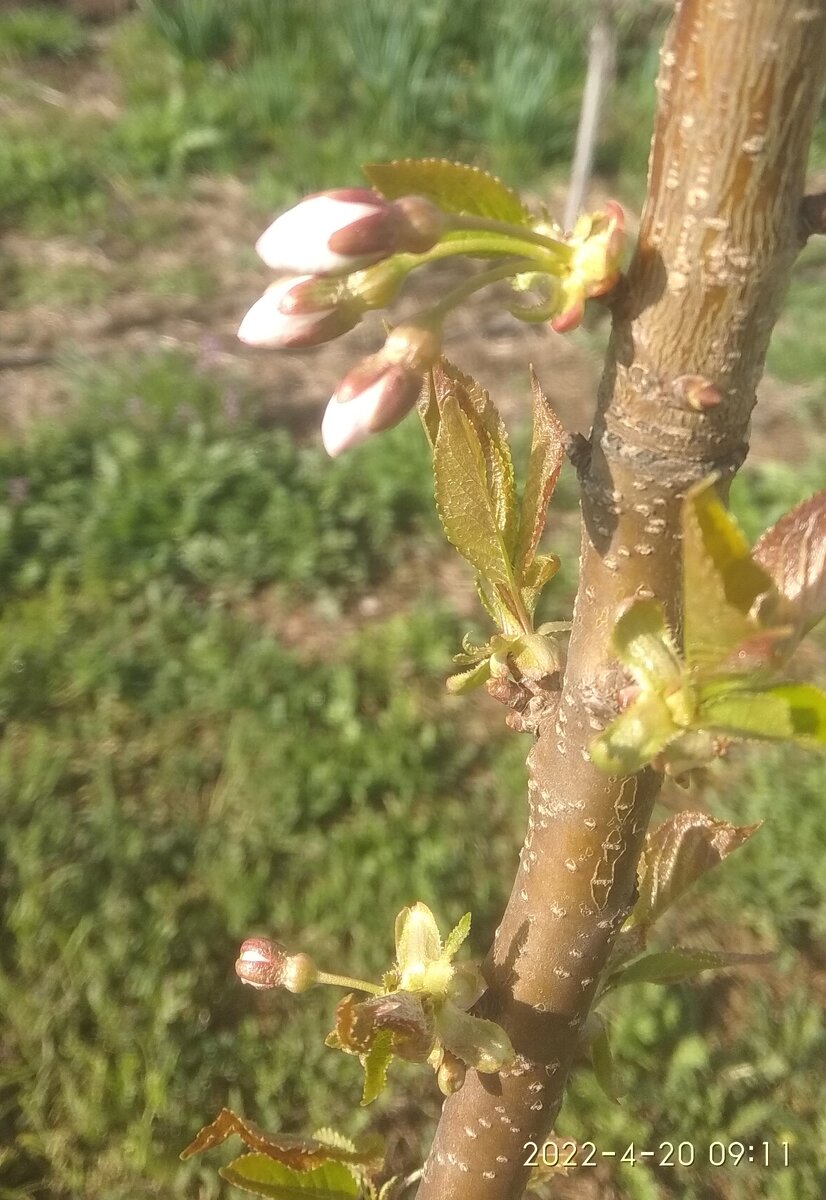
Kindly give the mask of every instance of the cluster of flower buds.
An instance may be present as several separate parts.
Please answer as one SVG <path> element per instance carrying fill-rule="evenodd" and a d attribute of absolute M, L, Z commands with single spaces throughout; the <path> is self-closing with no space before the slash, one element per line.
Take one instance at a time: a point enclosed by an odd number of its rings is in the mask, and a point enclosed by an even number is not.
<path fill-rule="evenodd" d="M 581 217 L 568 238 L 546 221 L 532 220 L 517 204 L 515 216 L 511 207 L 514 195 L 486 176 L 505 193 L 513 223 L 459 210 L 445 211 L 425 196 L 407 195 L 391 200 L 370 189 L 341 189 L 309 196 L 274 221 L 257 241 L 256 250 L 267 265 L 282 275 L 248 311 L 237 336 L 251 346 L 301 350 L 336 338 L 355 327 L 367 311 L 391 304 L 409 272 L 424 263 L 459 254 L 499 261 L 391 331 L 382 350 L 362 361 L 339 385 L 326 410 L 321 432 L 325 447 L 332 457 L 398 422 L 415 406 L 424 373 L 437 362 L 441 351 L 441 332 L 445 315 L 481 287 L 508 277 L 517 289 L 537 283 L 546 294 L 539 307 L 510 309 L 516 316 L 529 321 L 546 321 L 559 332 L 574 328 L 581 320 L 586 298 L 605 294 L 618 280 L 623 241 L 623 214 L 618 205 L 609 202 L 601 212 Z M 427 162 L 418 166 L 446 171 L 445 186 L 457 171 L 465 187 L 474 169 Z M 412 175 L 426 189 L 429 175 Z"/>

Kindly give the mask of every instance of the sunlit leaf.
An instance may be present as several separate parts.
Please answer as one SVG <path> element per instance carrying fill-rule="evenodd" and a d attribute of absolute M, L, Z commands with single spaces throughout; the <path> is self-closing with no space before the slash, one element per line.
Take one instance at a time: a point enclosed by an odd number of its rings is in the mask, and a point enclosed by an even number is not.
<path fill-rule="evenodd" d="M 520 581 L 534 587 L 525 577 L 532 563 L 545 525 L 549 500 L 556 485 L 564 458 L 565 431 L 542 390 L 532 367 L 531 380 L 533 408 L 533 428 L 531 450 L 520 512 L 515 564 Z"/>
<path fill-rule="evenodd" d="M 463 556 L 512 604 L 515 591 L 514 580 L 504 533 L 499 524 L 496 500 L 489 488 L 484 455 L 475 428 L 453 396 L 448 396 L 442 409 L 440 426 L 434 454 L 437 508 L 448 539 Z"/>
<path fill-rule="evenodd" d="M 826 694 L 812 685 L 789 683 L 761 689 L 727 688 L 707 694 L 701 692 L 697 720 L 703 726 L 741 737 L 774 740 L 789 740 L 826 745 Z"/>
<path fill-rule="evenodd" d="M 442 953 L 442 943 L 436 920 L 428 906 L 419 901 L 415 905 L 404 908 L 397 916 L 395 924 L 395 936 L 396 958 L 402 980 L 406 972 L 419 969 L 440 958 Z"/>
<path fill-rule="evenodd" d="M 638 899 L 633 912 L 635 923 L 653 923 L 696 880 L 723 861 L 726 857 L 743 844 L 760 828 L 759 824 L 739 827 L 700 812 L 682 811 L 670 817 L 647 836 L 639 868 Z"/>
<path fill-rule="evenodd" d="M 662 692 L 679 682 L 683 669 L 664 617 L 662 606 L 657 601 L 637 599 L 627 606 L 616 621 L 612 634 L 612 646 L 618 658 L 629 670 L 637 683 L 643 688 Z"/>
<path fill-rule="evenodd" d="M 229 1183 L 249 1193 L 278 1200 L 349 1200 L 353 1197 L 358 1197 L 361 1189 L 351 1172 L 342 1163 L 330 1162 L 306 1172 L 299 1172 L 264 1155 L 255 1153 L 241 1156 L 226 1166 L 219 1169 L 220 1176 Z"/>
<path fill-rule="evenodd" d="M 503 1029 L 493 1022 L 469 1015 L 450 1003 L 446 1003 L 439 1011 L 436 1018 L 438 1035 L 447 1049 L 468 1065 L 482 1073 L 496 1073 L 513 1062 L 515 1054 L 509 1038 Z"/>
<path fill-rule="evenodd" d="M 612 775 L 632 774 L 646 765 L 683 731 L 675 723 L 672 713 L 662 696 L 654 692 L 644 692 L 591 743 L 589 750 L 591 758 L 596 766 Z"/>
<path fill-rule="evenodd" d="M 547 583 L 557 572 L 561 564 L 558 556 L 554 554 L 544 554 L 535 556 L 530 564 L 525 570 L 522 577 L 521 590 L 524 606 L 531 617 L 533 616 L 541 593 Z"/>
<path fill-rule="evenodd" d="M 715 489 L 715 478 L 711 477 L 692 488 L 687 494 L 683 506 L 684 631 L 685 656 L 689 664 L 701 668 L 718 665 L 738 646 L 756 633 L 760 625 L 749 616 L 759 596 L 772 594 L 774 590 L 770 576 L 751 559 L 748 545 L 735 520 L 722 504 Z"/>
<path fill-rule="evenodd" d="M 446 681 L 446 688 L 453 694 L 463 694 L 471 691 L 483 685 L 490 677 L 490 663 L 488 658 L 482 662 L 472 666 L 467 670 L 448 677 Z"/>
<path fill-rule="evenodd" d="M 612 990 L 618 987 L 641 983 L 667 984 L 682 981 L 708 970 L 745 965 L 765 964 L 770 959 L 765 955 L 743 954 L 696 949 L 673 948 L 669 950 L 647 954 L 626 965 L 609 980 L 605 990 Z"/>
<path fill-rule="evenodd" d="M 488 392 L 472 377 L 462 372 L 444 356 L 431 372 L 431 378 L 435 391 L 437 411 L 441 414 L 447 397 L 454 398 L 462 411 L 474 427 L 484 460 L 488 491 L 492 499 L 497 523 L 509 552 L 513 551 L 517 530 L 517 521 L 513 464 L 506 427 Z"/>
<path fill-rule="evenodd" d="M 449 934 L 445 942 L 443 953 L 443 957 L 448 960 L 452 960 L 468 936 L 471 928 L 471 913 L 469 912 L 463 915 Z"/>
<path fill-rule="evenodd" d="M 248 1148 L 298 1171 L 307 1171 L 325 1161 L 343 1162 L 368 1167 L 378 1166 L 375 1147 L 363 1152 L 347 1146 L 337 1146 L 318 1138 L 300 1138 L 284 1134 L 266 1134 L 252 1123 L 225 1108 L 212 1123 L 202 1128 L 180 1156 L 184 1160 L 220 1145 L 231 1136 L 238 1135 Z"/>
<path fill-rule="evenodd" d="M 363 170 L 371 184 L 385 197 L 392 200 L 408 195 L 426 196 L 446 212 L 477 215 L 515 224 L 527 224 L 530 218 L 517 194 L 492 175 L 476 167 L 444 160 L 432 159 L 406 159 L 391 162 L 365 164 Z"/>
<path fill-rule="evenodd" d="M 796 635 L 801 636 L 815 625 L 826 613 L 826 488 L 786 513 L 760 537 L 752 552 L 753 559 L 771 577 L 784 601 L 783 618 L 792 620 Z"/>
<path fill-rule="evenodd" d="M 364 1083 L 361 1101 L 362 1106 L 366 1106 L 373 1102 L 385 1088 L 388 1068 L 393 1057 L 392 1034 L 388 1031 L 383 1031 L 377 1035 L 370 1050 L 363 1059 L 364 1075 Z"/>

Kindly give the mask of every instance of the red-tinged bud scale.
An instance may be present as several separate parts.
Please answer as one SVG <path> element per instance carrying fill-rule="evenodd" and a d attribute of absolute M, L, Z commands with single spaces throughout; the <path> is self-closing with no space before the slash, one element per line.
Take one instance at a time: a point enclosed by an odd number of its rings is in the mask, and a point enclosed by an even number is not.
<path fill-rule="evenodd" d="M 444 228 L 444 219 L 438 209 L 424 198 L 411 197 L 392 203 L 370 189 L 338 189 L 309 196 L 275 220 L 258 240 L 256 248 L 263 261 L 274 270 L 325 276 L 348 274 L 403 251 L 421 253 L 429 249 L 439 240 Z"/>

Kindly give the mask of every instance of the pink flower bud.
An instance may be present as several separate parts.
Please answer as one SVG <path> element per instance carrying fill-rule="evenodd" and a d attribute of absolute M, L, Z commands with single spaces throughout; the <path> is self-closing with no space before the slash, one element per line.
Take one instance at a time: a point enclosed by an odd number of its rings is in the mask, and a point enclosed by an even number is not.
<path fill-rule="evenodd" d="M 399 423 L 414 406 L 421 390 L 422 375 L 439 357 L 441 341 L 438 331 L 425 324 L 398 325 L 391 331 L 382 350 L 364 360 L 345 377 L 329 402 L 322 423 L 322 441 L 331 458 L 367 439 L 370 434 L 382 431 Z"/>
<path fill-rule="evenodd" d="M 275 988 L 282 986 L 285 965 L 289 957 L 284 947 L 278 943 L 265 938 L 249 938 L 242 945 L 235 966 L 236 973 L 242 982 L 259 989 Z"/>
<path fill-rule="evenodd" d="M 242 982 L 258 989 L 269 989 L 282 987 L 294 993 L 306 991 L 317 982 L 318 971 L 311 959 L 305 954 L 288 955 L 282 944 L 264 938 L 250 938 L 242 944 L 235 966 L 236 973 Z"/>
<path fill-rule="evenodd" d="M 241 323 L 237 335 L 240 340 L 251 346 L 274 348 L 302 348 L 314 346 L 333 339 L 353 328 L 360 320 L 364 306 L 349 295 L 338 298 L 336 290 L 310 275 L 281 280 L 270 286 L 248 311 Z"/>
<path fill-rule="evenodd" d="M 444 227 L 444 218 L 436 207 L 423 198 L 411 197 L 392 203 L 369 189 L 339 189 L 309 196 L 275 220 L 258 240 L 255 248 L 267 265 L 276 270 L 322 275 L 348 274 L 402 251 L 423 252 L 436 243 Z"/>

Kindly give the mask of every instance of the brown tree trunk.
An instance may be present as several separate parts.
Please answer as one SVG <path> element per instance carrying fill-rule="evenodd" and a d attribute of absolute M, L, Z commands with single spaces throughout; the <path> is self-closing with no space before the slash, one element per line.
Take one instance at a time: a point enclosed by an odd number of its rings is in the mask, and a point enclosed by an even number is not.
<path fill-rule="evenodd" d="M 587 744 L 611 715 L 605 705 L 616 688 L 607 640 L 619 602 L 644 590 L 659 597 L 678 627 L 680 498 L 690 483 L 715 471 L 731 476 L 746 455 L 750 414 L 771 333 L 800 242 L 799 213 L 807 154 L 826 62 L 826 0 L 684 0 L 677 7 L 661 56 L 658 111 L 650 161 L 649 188 L 637 250 L 623 295 L 614 305 L 614 326 L 587 460 L 581 464 L 583 523 L 581 575 L 558 720 L 543 730 L 529 758 L 529 820 L 516 881 L 486 968 L 491 987 L 485 1013 L 505 1026 L 518 1052 L 517 1066 L 499 1078 L 469 1074 L 463 1089 L 446 1101 L 417 1200 L 512 1200 L 522 1195 L 527 1177 L 525 1143 L 542 1141 L 552 1127 L 598 978 L 632 901 L 638 855 L 661 780 L 650 769 L 625 779 L 602 776 L 588 761 Z M 689 376 L 708 381 L 716 407 L 692 408 Z"/>

